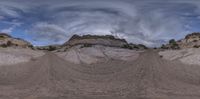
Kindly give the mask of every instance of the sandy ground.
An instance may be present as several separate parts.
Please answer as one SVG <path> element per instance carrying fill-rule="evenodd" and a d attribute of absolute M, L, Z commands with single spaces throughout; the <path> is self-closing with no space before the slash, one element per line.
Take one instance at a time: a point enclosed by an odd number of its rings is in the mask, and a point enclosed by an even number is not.
<path fill-rule="evenodd" d="M 46 53 L 39 51 L 35 51 L 30 49 L 18 48 L 0 48 L 0 66 L 3 65 L 9 65 L 16 64 L 24 62 L 26 62 L 30 61 L 30 60 L 44 55 Z"/>
<path fill-rule="evenodd" d="M 142 53 L 136 60 L 132 61 L 108 61 L 103 63 L 91 64 L 93 65 L 85 64 L 73 64 L 57 56 L 53 53 L 48 53 L 43 56 L 31 61 L 27 63 L 22 63 L 10 66 L 0 66 L 0 99 L 200 99 L 200 66 L 195 65 L 191 66 L 185 65 L 180 62 L 176 61 L 168 61 L 159 57 L 158 52 L 152 51 L 151 50 Z"/>
<path fill-rule="evenodd" d="M 196 48 L 188 48 L 190 49 L 175 50 L 168 50 L 160 52 L 158 53 L 161 55 L 162 55 L 164 59 L 171 60 L 178 60 L 182 62 L 183 63 L 191 65 L 200 65 L 200 49 Z"/>
<path fill-rule="evenodd" d="M 82 63 L 89 64 L 100 63 L 112 60 L 125 61 L 132 61 L 136 59 L 139 55 L 140 52 L 138 51 L 125 49 L 112 47 L 96 46 L 92 47 L 88 47 L 80 48 L 80 46 L 77 46 L 70 49 L 65 52 L 61 52 L 55 53 L 59 56 L 69 62 L 77 64 L 84 64 Z"/>

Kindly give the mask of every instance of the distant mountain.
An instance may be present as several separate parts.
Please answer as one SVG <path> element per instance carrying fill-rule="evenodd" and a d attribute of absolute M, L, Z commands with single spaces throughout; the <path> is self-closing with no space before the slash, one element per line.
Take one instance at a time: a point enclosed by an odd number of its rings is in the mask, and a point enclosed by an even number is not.
<path fill-rule="evenodd" d="M 25 48 L 32 47 L 32 44 L 24 40 L 19 38 L 15 38 L 5 33 L 0 33 L 0 47 L 20 47 Z"/>
<path fill-rule="evenodd" d="M 176 41 L 174 39 L 170 40 L 168 44 L 162 46 L 162 48 L 169 49 L 176 49 L 191 48 L 199 48 L 200 46 L 200 32 L 194 32 L 196 33 L 192 33 L 185 36 L 186 37 L 180 40 Z"/>
<path fill-rule="evenodd" d="M 111 35 L 85 35 L 81 36 L 77 35 L 73 35 L 67 42 L 62 45 L 63 47 L 68 48 L 79 45 L 83 47 L 90 47 L 94 45 L 98 45 L 112 47 L 117 47 L 129 49 L 146 49 L 148 48 L 144 45 L 140 44 L 135 44 L 129 43 L 124 39 L 117 38 Z"/>
<path fill-rule="evenodd" d="M 115 47 L 129 49 L 146 49 L 148 48 L 144 45 L 140 44 L 135 44 L 129 43 L 124 39 L 117 38 L 111 35 L 85 35 L 81 36 L 77 35 L 73 35 L 70 39 L 63 44 L 61 45 L 57 45 L 41 46 L 35 47 L 36 49 L 41 50 L 56 51 L 54 50 L 59 51 L 64 51 L 72 47 L 79 46 L 80 48 L 87 47 L 91 47 L 97 45 L 108 47 Z"/>

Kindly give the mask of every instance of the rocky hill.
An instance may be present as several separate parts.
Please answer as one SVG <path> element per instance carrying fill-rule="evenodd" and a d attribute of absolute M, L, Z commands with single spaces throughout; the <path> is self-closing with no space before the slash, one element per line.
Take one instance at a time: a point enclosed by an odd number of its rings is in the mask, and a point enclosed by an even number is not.
<path fill-rule="evenodd" d="M 5 33 L 0 33 L 0 47 L 22 47 L 23 48 L 32 47 L 32 44 L 22 39 L 16 38 L 13 37 Z"/>
<path fill-rule="evenodd" d="M 85 35 L 81 36 L 77 35 L 73 35 L 67 42 L 62 45 L 63 47 L 68 48 L 79 45 L 79 46 L 84 47 L 90 47 L 94 45 L 98 45 L 110 47 L 116 47 L 130 49 L 146 49 L 148 48 L 144 45 L 140 44 L 134 44 L 130 43 L 130 44 L 124 39 L 117 38 L 111 35 L 106 35 L 102 36 L 96 35 Z"/>
<path fill-rule="evenodd" d="M 176 41 L 174 39 L 170 40 L 168 44 L 162 46 L 162 48 L 167 49 L 177 49 L 192 48 L 199 48 L 200 46 L 200 33 L 198 32 L 194 32 L 196 33 L 192 33 L 185 36 L 186 37 L 180 40 Z"/>
<path fill-rule="evenodd" d="M 40 50 L 57 51 L 62 52 L 67 50 L 73 47 L 77 47 L 78 46 L 79 48 L 90 47 L 97 46 L 112 47 L 128 49 L 141 50 L 146 49 L 148 48 L 144 45 L 140 44 L 135 44 L 129 43 L 124 39 L 117 38 L 111 35 L 101 35 L 103 36 L 97 35 L 85 35 L 81 36 L 77 35 L 73 35 L 68 41 L 61 45 L 57 45 L 41 46 L 37 46 L 33 48 Z"/>
<path fill-rule="evenodd" d="M 120 39 L 113 37 L 115 36 L 107 35 L 103 36 L 93 35 L 85 35 L 81 36 L 77 35 L 74 35 L 63 45 L 72 46 L 85 44 L 92 45 L 101 45 L 113 47 L 120 47 L 126 44 L 128 44 L 126 40 L 124 39 Z"/>

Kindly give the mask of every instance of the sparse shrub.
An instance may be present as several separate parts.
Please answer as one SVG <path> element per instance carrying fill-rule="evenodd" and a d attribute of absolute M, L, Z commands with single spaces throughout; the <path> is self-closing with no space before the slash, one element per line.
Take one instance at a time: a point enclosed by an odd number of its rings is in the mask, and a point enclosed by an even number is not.
<path fill-rule="evenodd" d="M 115 39 L 115 37 L 111 35 L 106 35 L 105 37 L 109 38 L 110 39 Z"/>
<path fill-rule="evenodd" d="M 169 41 L 169 45 L 170 44 L 172 49 L 180 49 L 179 45 L 178 45 L 174 39 L 172 39 Z"/>
<path fill-rule="evenodd" d="M 0 35 L 0 38 L 4 38 L 4 36 Z"/>
<path fill-rule="evenodd" d="M 56 50 L 56 47 L 50 46 L 49 45 L 48 51 L 52 51 Z"/>
<path fill-rule="evenodd" d="M 167 48 L 163 43 L 161 47 L 163 49 L 167 49 Z"/>
<path fill-rule="evenodd" d="M 179 45 L 175 43 L 176 44 L 171 45 L 171 48 L 174 49 L 180 49 Z"/>
<path fill-rule="evenodd" d="M 193 40 L 193 42 L 198 42 L 198 40 Z"/>
<path fill-rule="evenodd" d="M 170 41 L 169 39 L 169 44 L 175 44 L 177 42 L 173 39 L 171 39 Z"/>
<path fill-rule="evenodd" d="M 1 35 L 0 36 L 0 40 L 6 39 L 5 38 L 5 37 Z"/>
<path fill-rule="evenodd" d="M 32 45 L 28 45 L 28 47 L 34 50 L 34 46 Z"/>
<path fill-rule="evenodd" d="M 138 46 L 134 46 L 135 49 L 139 49 L 139 47 Z"/>
<path fill-rule="evenodd" d="M 124 45 L 120 48 L 132 49 L 134 48 L 128 44 L 126 44 Z"/>
<path fill-rule="evenodd" d="M 148 49 L 145 45 L 141 44 L 138 44 L 139 48 Z"/>
<path fill-rule="evenodd" d="M 0 45 L 0 46 L 4 48 L 9 47 L 5 44 L 4 44 Z"/>
<path fill-rule="evenodd" d="M 7 46 L 12 46 L 12 42 L 10 41 L 8 41 L 7 44 Z"/>
<path fill-rule="evenodd" d="M 198 45 L 194 45 L 193 48 L 199 48 L 200 46 Z"/>
<path fill-rule="evenodd" d="M 92 44 L 83 44 L 81 47 L 81 48 L 88 47 L 92 47 Z"/>

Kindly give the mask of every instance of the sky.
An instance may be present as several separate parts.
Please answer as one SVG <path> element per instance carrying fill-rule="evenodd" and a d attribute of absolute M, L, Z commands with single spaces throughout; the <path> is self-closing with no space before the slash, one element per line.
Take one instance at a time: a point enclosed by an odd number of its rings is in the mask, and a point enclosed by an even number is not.
<path fill-rule="evenodd" d="M 0 0 L 0 32 L 7 33 L 13 36 L 18 38 L 22 38 L 30 42 L 34 45 L 39 45 L 61 44 L 67 41 L 71 36 L 75 34 L 82 35 L 90 34 L 95 35 L 113 35 L 119 38 L 126 39 L 129 43 L 142 44 L 146 45 L 150 47 L 159 46 L 164 43 L 168 42 L 168 40 L 173 39 L 177 40 L 182 38 L 189 33 L 196 32 L 200 32 L 200 0 Z"/>

